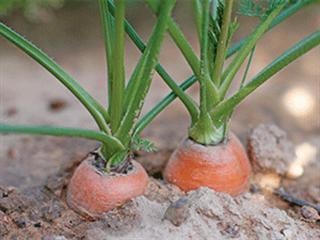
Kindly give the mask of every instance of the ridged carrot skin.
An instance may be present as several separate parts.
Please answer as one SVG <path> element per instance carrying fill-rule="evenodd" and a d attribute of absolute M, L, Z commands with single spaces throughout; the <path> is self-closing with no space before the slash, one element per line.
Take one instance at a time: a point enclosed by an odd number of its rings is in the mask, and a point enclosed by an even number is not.
<path fill-rule="evenodd" d="M 214 146 L 205 146 L 197 143 L 189 139 L 183 141 L 172 155 L 164 171 L 164 176 L 167 181 L 176 185 L 184 191 L 190 191 L 205 186 L 220 192 L 224 192 L 229 194 L 235 196 L 247 191 L 249 186 L 249 179 L 251 171 L 251 167 L 245 150 L 242 144 L 234 134 L 230 134 L 228 141 Z"/>
<path fill-rule="evenodd" d="M 81 215 L 95 219 L 99 218 L 106 212 L 124 204 L 132 198 L 142 195 L 146 190 L 148 182 L 148 176 L 143 167 L 137 161 L 132 161 L 133 169 L 126 174 L 108 175 L 100 172 L 91 163 L 90 159 L 85 159 L 79 166 L 74 173 L 69 183 L 67 191 L 67 202 L 70 207 Z"/>

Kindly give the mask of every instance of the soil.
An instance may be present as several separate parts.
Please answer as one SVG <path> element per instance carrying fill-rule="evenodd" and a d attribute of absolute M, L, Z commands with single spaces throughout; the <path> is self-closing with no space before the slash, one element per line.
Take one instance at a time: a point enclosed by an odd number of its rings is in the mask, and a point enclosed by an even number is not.
<path fill-rule="evenodd" d="M 96 221 L 89 221 L 69 209 L 65 202 L 65 193 L 67 184 L 75 168 L 81 162 L 80 158 L 75 158 L 67 164 L 64 164 L 58 172 L 47 179 L 43 185 L 26 188 L 22 190 L 14 187 L 0 186 L 0 239 L 156 239 L 161 239 L 165 236 L 173 239 L 320 239 L 319 213 L 314 209 L 306 206 L 300 207 L 291 206 L 272 193 L 265 192 L 252 180 L 251 192 L 238 197 L 233 198 L 226 194 L 216 192 L 207 188 L 201 188 L 186 194 L 173 185 L 167 184 L 163 180 L 150 177 L 148 188 L 144 196 L 136 198 L 119 208 L 108 212 L 102 220 Z M 260 136 L 268 136 L 270 128 L 276 128 L 276 126 L 259 126 L 248 139 L 255 139 L 257 146 L 261 146 L 255 132 L 259 131 Z M 303 198 L 319 205 L 319 201 L 310 198 L 320 187 L 314 184 L 309 197 L 303 195 Z M 164 167 L 165 161 L 160 168 L 158 163 L 153 168 L 150 162 L 145 165 L 151 173 L 157 172 Z M 299 188 L 293 188 L 292 184 L 287 182 L 280 185 L 287 188 L 299 191 Z M 159 153 L 148 153 L 148 158 L 152 159 Z M 146 156 L 136 158 L 144 165 Z M 260 150 L 251 146 L 251 154 Z M 256 161 L 262 155 L 257 155 L 253 157 Z M 279 163 L 284 160 L 279 157 Z M 290 180 L 282 179 L 284 183 Z M 258 171 L 254 174 L 264 173 Z M 293 143 L 288 142 L 288 147 Z M 265 152 L 264 157 L 269 156 Z M 268 158 L 273 156 L 272 152 Z M 260 152 L 265 148 L 261 147 Z"/>
<path fill-rule="evenodd" d="M 235 198 L 203 188 L 185 194 L 176 187 L 163 182 L 161 172 L 172 151 L 185 136 L 188 123 L 186 111 L 179 102 L 175 102 L 144 131 L 143 135 L 154 142 L 159 150 L 154 153 L 136 152 L 136 157 L 146 168 L 150 176 L 148 189 L 144 196 L 137 198 L 120 208 L 107 213 L 104 219 L 99 221 L 87 221 L 68 208 L 65 203 L 65 189 L 74 169 L 89 152 L 97 148 L 97 143 L 84 140 L 64 138 L 19 136 L 0 136 L 0 239 L 99 239 L 294 239 L 320 239 L 319 215 L 313 208 L 294 206 L 273 193 L 282 186 L 288 194 L 314 204 L 320 204 L 320 149 L 318 81 L 320 70 L 316 65 L 319 59 L 319 49 L 308 54 L 280 73 L 243 103 L 235 113 L 232 128 L 245 144 L 249 139 L 251 161 L 259 162 L 252 180 L 250 193 Z M 89 128 L 94 126 L 93 122 L 76 100 L 45 71 L 23 54 L 0 38 L 0 85 L 0 122 L 40 125 L 52 125 Z M 45 50 L 101 102 L 105 101 L 105 76 L 101 35 L 98 23 L 97 8 L 81 6 L 62 9 L 44 23 L 29 24 L 19 14 L 4 20 Z M 314 30 L 319 24 L 319 6 L 307 8 L 275 29 L 272 35 L 268 33 L 258 48 L 249 77 L 256 73 L 273 58 L 289 46 Z M 173 42 L 166 40 L 161 63 L 180 81 L 191 74 Z M 303 89 L 309 93 L 313 102 L 312 109 L 302 115 L 296 115 L 286 106 L 286 95 L 297 89 Z M 144 112 L 169 91 L 156 75 Z M 134 20 L 138 30 L 150 28 L 148 11 L 136 15 L 137 8 L 133 7 L 130 17 Z M 128 55 L 127 64 L 130 70 L 139 54 L 130 43 L 127 48 Z M 177 12 L 177 19 L 184 29 L 189 29 L 188 11 Z M 287 179 L 288 166 L 293 163 L 299 163 L 299 174 Z M 186 32 L 191 44 L 195 46 L 196 33 Z M 250 29 L 253 23 L 241 18 L 243 29 Z M 260 123 L 272 123 L 281 127 L 266 125 L 255 128 Z M 236 38 L 243 36 L 245 32 L 240 31 Z M 146 40 L 147 31 L 141 34 Z M 270 168 L 270 163 L 277 168 Z M 194 87 L 190 93 L 196 92 Z"/>

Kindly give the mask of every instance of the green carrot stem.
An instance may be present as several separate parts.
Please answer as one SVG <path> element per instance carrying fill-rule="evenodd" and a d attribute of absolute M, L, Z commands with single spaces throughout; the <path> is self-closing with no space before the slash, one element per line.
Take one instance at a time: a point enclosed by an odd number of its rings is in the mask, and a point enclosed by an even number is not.
<path fill-rule="evenodd" d="M 109 107 L 111 104 L 111 96 L 112 80 L 113 76 L 112 69 L 112 62 L 113 62 L 112 58 L 113 40 L 114 38 L 112 30 L 112 25 L 111 18 L 107 2 L 106 0 L 99 0 L 99 6 L 101 22 L 104 39 L 104 43 L 106 55 L 107 69 L 108 90 L 108 101 Z"/>
<path fill-rule="evenodd" d="M 269 27 L 274 19 L 278 16 L 285 5 L 285 0 L 284 2 L 278 5 L 269 15 L 255 30 L 249 37 L 245 44 L 242 46 L 237 55 L 230 64 L 225 71 L 222 77 L 223 81 L 219 90 L 220 94 L 220 99 L 224 98 L 230 86 L 235 75 L 250 52 L 255 45 Z"/>
<path fill-rule="evenodd" d="M 227 0 L 225 4 L 222 21 L 221 34 L 219 35 L 219 39 L 217 48 L 217 52 L 214 64 L 212 79 L 215 82 L 216 86 L 220 86 L 221 80 L 221 74 L 222 72 L 225 59 L 228 35 L 231 18 L 233 3 L 235 2 L 232 0 Z"/>
<path fill-rule="evenodd" d="M 70 91 L 84 106 L 89 112 L 95 120 L 100 129 L 108 134 L 110 132 L 108 127 L 103 117 L 109 118 L 108 114 L 100 104 L 87 92 L 70 76 L 54 61 L 47 55 L 34 45 L 30 42 L 4 24 L 0 22 L 0 35 L 4 37 L 19 48 L 36 61 L 40 64 L 58 79 L 63 85 L 67 87 Z"/>
<path fill-rule="evenodd" d="M 168 27 L 169 33 L 176 44 L 184 56 L 187 62 L 196 76 L 198 81 L 200 77 L 200 62 L 197 56 L 192 48 L 190 44 L 187 40 L 182 31 L 172 18 L 170 18 L 168 22 Z M 210 103 L 212 106 L 218 100 L 218 96 L 219 96 L 217 87 L 212 83 L 212 81 L 206 81 L 207 97 L 209 99 L 213 99 Z M 156 13 L 158 12 L 159 5 L 160 1 L 158 0 L 145 0 L 152 10 Z M 206 75 L 206 77 L 209 80 L 210 76 L 211 75 Z"/>
<path fill-rule="evenodd" d="M 124 48 L 125 33 L 124 29 L 125 11 L 125 0 L 115 0 L 116 7 L 115 14 L 115 33 L 113 55 L 113 72 L 111 98 L 111 109 L 110 107 L 111 123 L 110 121 L 112 133 L 115 133 L 119 127 L 123 111 L 123 104 L 125 85 Z"/>
<path fill-rule="evenodd" d="M 173 92 L 175 92 L 187 109 L 192 118 L 192 122 L 195 122 L 197 119 L 199 110 L 197 105 L 189 95 L 185 93 L 182 89 L 180 89 L 173 79 L 169 74 L 162 66 L 162 65 L 158 63 L 155 68 L 158 73 L 164 81 L 170 88 Z M 144 52 L 146 46 L 142 39 L 141 38 L 137 33 L 129 22 L 125 20 L 125 29 L 128 35 L 141 52 Z M 109 0 L 109 4 L 111 11 L 114 11 L 114 6 Z"/>
<path fill-rule="evenodd" d="M 133 136 L 135 136 L 141 133 L 143 129 L 148 126 L 151 121 L 161 112 L 172 102 L 176 99 L 177 96 L 175 92 L 172 92 L 165 97 L 153 108 L 144 116 L 138 121 L 134 130 L 134 132 Z M 189 78 L 181 84 L 179 86 L 180 89 L 184 91 L 194 84 L 197 80 L 196 80 L 195 76 L 192 76 Z"/>
<path fill-rule="evenodd" d="M 123 142 L 126 147 L 130 142 L 134 128 L 135 122 L 141 111 L 145 97 L 145 96 L 149 89 L 151 81 L 153 70 L 158 61 L 159 53 L 164 37 L 165 32 L 167 27 L 168 19 L 170 18 L 171 12 L 175 4 L 175 0 L 164 0 L 160 10 L 159 16 L 156 24 L 151 35 L 150 39 L 144 52 L 128 84 L 127 91 L 127 95 L 129 100 L 128 105 L 120 126 L 115 136 Z"/>
<path fill-rule="evenodd" d="M 250 68 L 253 57 L 254 52 L 256 47 L 254 45 L 254 47 L 251 51 L 249 57 L 244 73 L 242 79 L 240 83 L 240 89 L 242 88 L 244 84 L 247 77 L 248 71 L 249 73 L 249 68 Z"/>
<path fill-rule="evenodd" d="M 202 20 L 203 15 L 202 12 L 202 8 L 200 0 L 193 0 L 193 7 L 195 14 L 196 27 L 199 41 L 200 42 L 202 38 L 202 30 L 201 32 Z"/>
<path fill-rule="evenodd" d="M 199 78 L 200 86 L 200 116 L 206 113 L 207 113 L 207 106 L 206 81 L 209 80 L 205 77 L 209 75 L 209 73 L 207 52 L 208 46 L 208 36 L 209 20 L 209 16 L 210 0 L 203 0 L 202 5 L 203 3 L 202 10 L 202 20 L 201 35 L 202 37 L 200 47 L 200 74 Z"/>
<path fill-rule="evenodd" d="M 298 58 L 312 49 L 320 45 L 320 31 L 316 31 L 296 44 L 285 52 L 266 67 L 248 83 L 242 87 L 239 91 L 229 98 L 220 103 L 216 108 L 212 110 L 211 114 L 212 118 L 218 119 L 225 114 L 223 113 L 229 112 L 251 93 L 278 72 L 286 66 Z"/>
<path fill-rule="evenodd" d="M 119 151 L 125 149 L 121 142 L 117 139 L 111 136 L 109 136 L 102 132 L 91 130 L 72 128 L 51 127 L 45 126 L 34 126 L 12 125 L 0 124 L 0 133 L 15 134 L 24 134 L 39 135 L 43 135 L 63 137 L 77 137 L 89 139 L 98 141 L 107 146 L 112 151 Z"/>

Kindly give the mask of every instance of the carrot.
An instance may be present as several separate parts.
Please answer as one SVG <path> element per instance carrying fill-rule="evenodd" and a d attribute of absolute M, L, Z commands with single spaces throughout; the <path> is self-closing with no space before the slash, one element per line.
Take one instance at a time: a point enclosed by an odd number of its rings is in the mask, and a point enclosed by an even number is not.
<path fill-rule="evenodd" d="M 310 50 L 319 45 L 320 41 L 320 32 L 316 31 L 299 42 L 285 52 L 268 65 L 256 76 L 250 82 L 246 83 L 246 78 L 258 40 L 263 36 L 265 32 L 290 13 L 303 6 L 301 2 L 291 6 L 286 6 L 286 1 L 270 2 L 264 11 L 260 11 L 263 7 L 253 1 L 241 1 L 239 13 L 251 16 L 261 16 L 261 21 L 246 38 L 229 65 L 226 64 L 226 59 L 229 55 L 229 45 L 238 26 L 237 20 L 232 18 L 232 8 L 236 1 L 232 0 L 224 1 L 194 0 L 194 8 L 196 19 L 196 25 L 200 48 L 200 60 L 176 22 L 171 18 L 168 25 L 168 31 L 185 58 L 193 72 L 193 76 L 187 80 L 188 84 L 194 81 L 199 82 L 199 104 L 186 93 L 180 91 L 182 87 L 185 89 L 186 84 L 177 89 L 170 79 L 166 79 L 167 84 L 184 105 L 190 116 L 191 124 L 188 130 L 188 138 L 180 144 L 169 160 L 164 172 L 164 178 L 169 182 L 175 184 L 183 190 L 188 191 L 204 186 L 209 187 L 217 191 L 228 193 L 234 196 L 245 192 L 248 188 L 251 169 L 246 152 L 240 142 L 234 134 L 229 133 L 231 118 L 235 108 L 253 91 L 290 63 Z M 248 59 L 240 87 L 231 97 L 227 98 L 228 91 L 236 75 L 246 59 Z M 146 0 L 151 8 L 156 13 L 158 1 Z M 142 125 L 154 116 L 150 115 L 144 118 Z"/>
<path fill-rule="evenodd" d="M 106 53 L 107 65 L 108 99 L 108 106 L 104 106 L 91 96 L 87 91 L 50 57 L 33 44 L 0 21 L 0 35 L 18 47 L 46 69 L 71 92 L 88 111 L 95 121 L 99 129 L 95 130 L 84 129 L 40 126 L 31 126 L 0 124 L 0 133 L 11 133 L 79 137 L 97 141 L 101 144 L 97 152 L 97 159 L 85 159 L 76 170 L 70 181 L 67 191 L 67 203 L 72 209 L 81 214 L 94 218 L 98 218 L 105 212 L 121 205 L 131 199 L 144 193 L 147 185 L 148 177 L 141 165 L 134 161 L 129 162 L 131 152 L 136 148 L 144 150 L 151 149 L 152 144 L 140 138 L 136 132 L 137 124 L 145 99 L 151 84 L 153 73 L 159 57 L 160 51 L 168 24 L 168 20 L 175 5 L 175 0 L 163 0 L 158 10 L 158 16 L 147 44 L 144 47 L 143 52 L 128 81 L 126 81 L 125 60 L 125 27 L 127 22 L 125 19 L 126 1 L 122 0 L 109 1 L 105 0 L 99 0 L 99 6 Z M 98 158 L 100 162 L 96 169 Z"/>
<path fill-rule="evenodd" d="M 102 216 L 102 214 L 125 203 L 129 200 L 143 194 L 146 189 L 148 181 L 148 176 L 143 167 L 137 162 L 133 160 L 132 162 L 132 168 L 126 174 L 107 174 L 100 171 L 93 165 L 93 159 L 88 158 L 81 163 L 74 173 L 69 183 L 67 193 L 67 202 L 70 207 L 80 214 L 91 218 L 96 219 Z"/>
<path fill-rule="evenodd" d="M 196 189 L 200 187 L 206 186 L 220 192 L 225 192 L 234 196 L 246 191 L 249 185 L 249 178 L 251 170 L 250 164 L 246 153 L 241 143 L 234 134 L 230 134 L 230 139 L 228 139 L 226 143 L 221 143 L 216 145 L 208 146 L 201 145 L 190 139 L 184 140 L 175 151 L 169 160 L 164 172 L 164 177 L 167 181 L 176 185 L 184 191 L 188 191 Z"/>

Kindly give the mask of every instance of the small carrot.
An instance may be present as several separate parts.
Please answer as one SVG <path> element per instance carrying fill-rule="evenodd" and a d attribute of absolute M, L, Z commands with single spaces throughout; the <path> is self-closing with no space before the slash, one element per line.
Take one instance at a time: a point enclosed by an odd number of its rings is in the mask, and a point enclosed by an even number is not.
<path fill-rule="evenodd" d="M 82 215 L 95 219 L 100 217 L 104 213 L 125 203 L 129 200 L 143 194 L 147 187 L 148 180 L 148 176 L 143 167 L 138 162 L 134 161 L 131 162 L 131 167 L 126 174 L 118 174 L 110 175 L 99 172 L 95 167 L 93 162 L 95 158 L 89 157 L 81 163 L 74 173 L 69 183 L 67 193 L 67 202 L 69 206 Z"/>
<path fill-rule="evenodd" d="M 96 158 L 87 158 L 79 165 L 69 183 L 67 191 L 67 204 L 78 213 L 95 218 L 100 217 L 103 213 L 121 205 L 133 198 L 143 194 L 146 189 L 148 178 L 147 174 L 141 165 L 130 158 L 131 153 L 137 142 L 143 147 L 151 147 L 145 141 L 141 141 L 135 131 L 136 125 L 136 120 L 140 115 L 144 101 L 149 90 L 155 66 L 157 64 L 160 51 L 167 27 L 169 18 L 175 4 L 175 0 L 163 0 L 158 11 L 159 15 L 155 24 L 149 40 L 127 84 L 125 80 L 125 22 L 126 1 L 122 0 L 111 1 L 107 0 L 99 0 L 99 5 L 107 59 L 108 95 L 108 108 L 97 101 L 76 81 L 69 75 L 52 59 L 30 42 L 1 22 L 0 27 L 0 35 L 14 44 L 39 63 L 57 78 L 84 106 L 92 116 L 99 127 L 99 131 L 73 128 L 49 127 L 36 127 L 16 125 L 0 124 L 0 133 L 14 133 L 59 136 L 80 137 L 98 141 L 102 144 L 96 154 Z"/>

